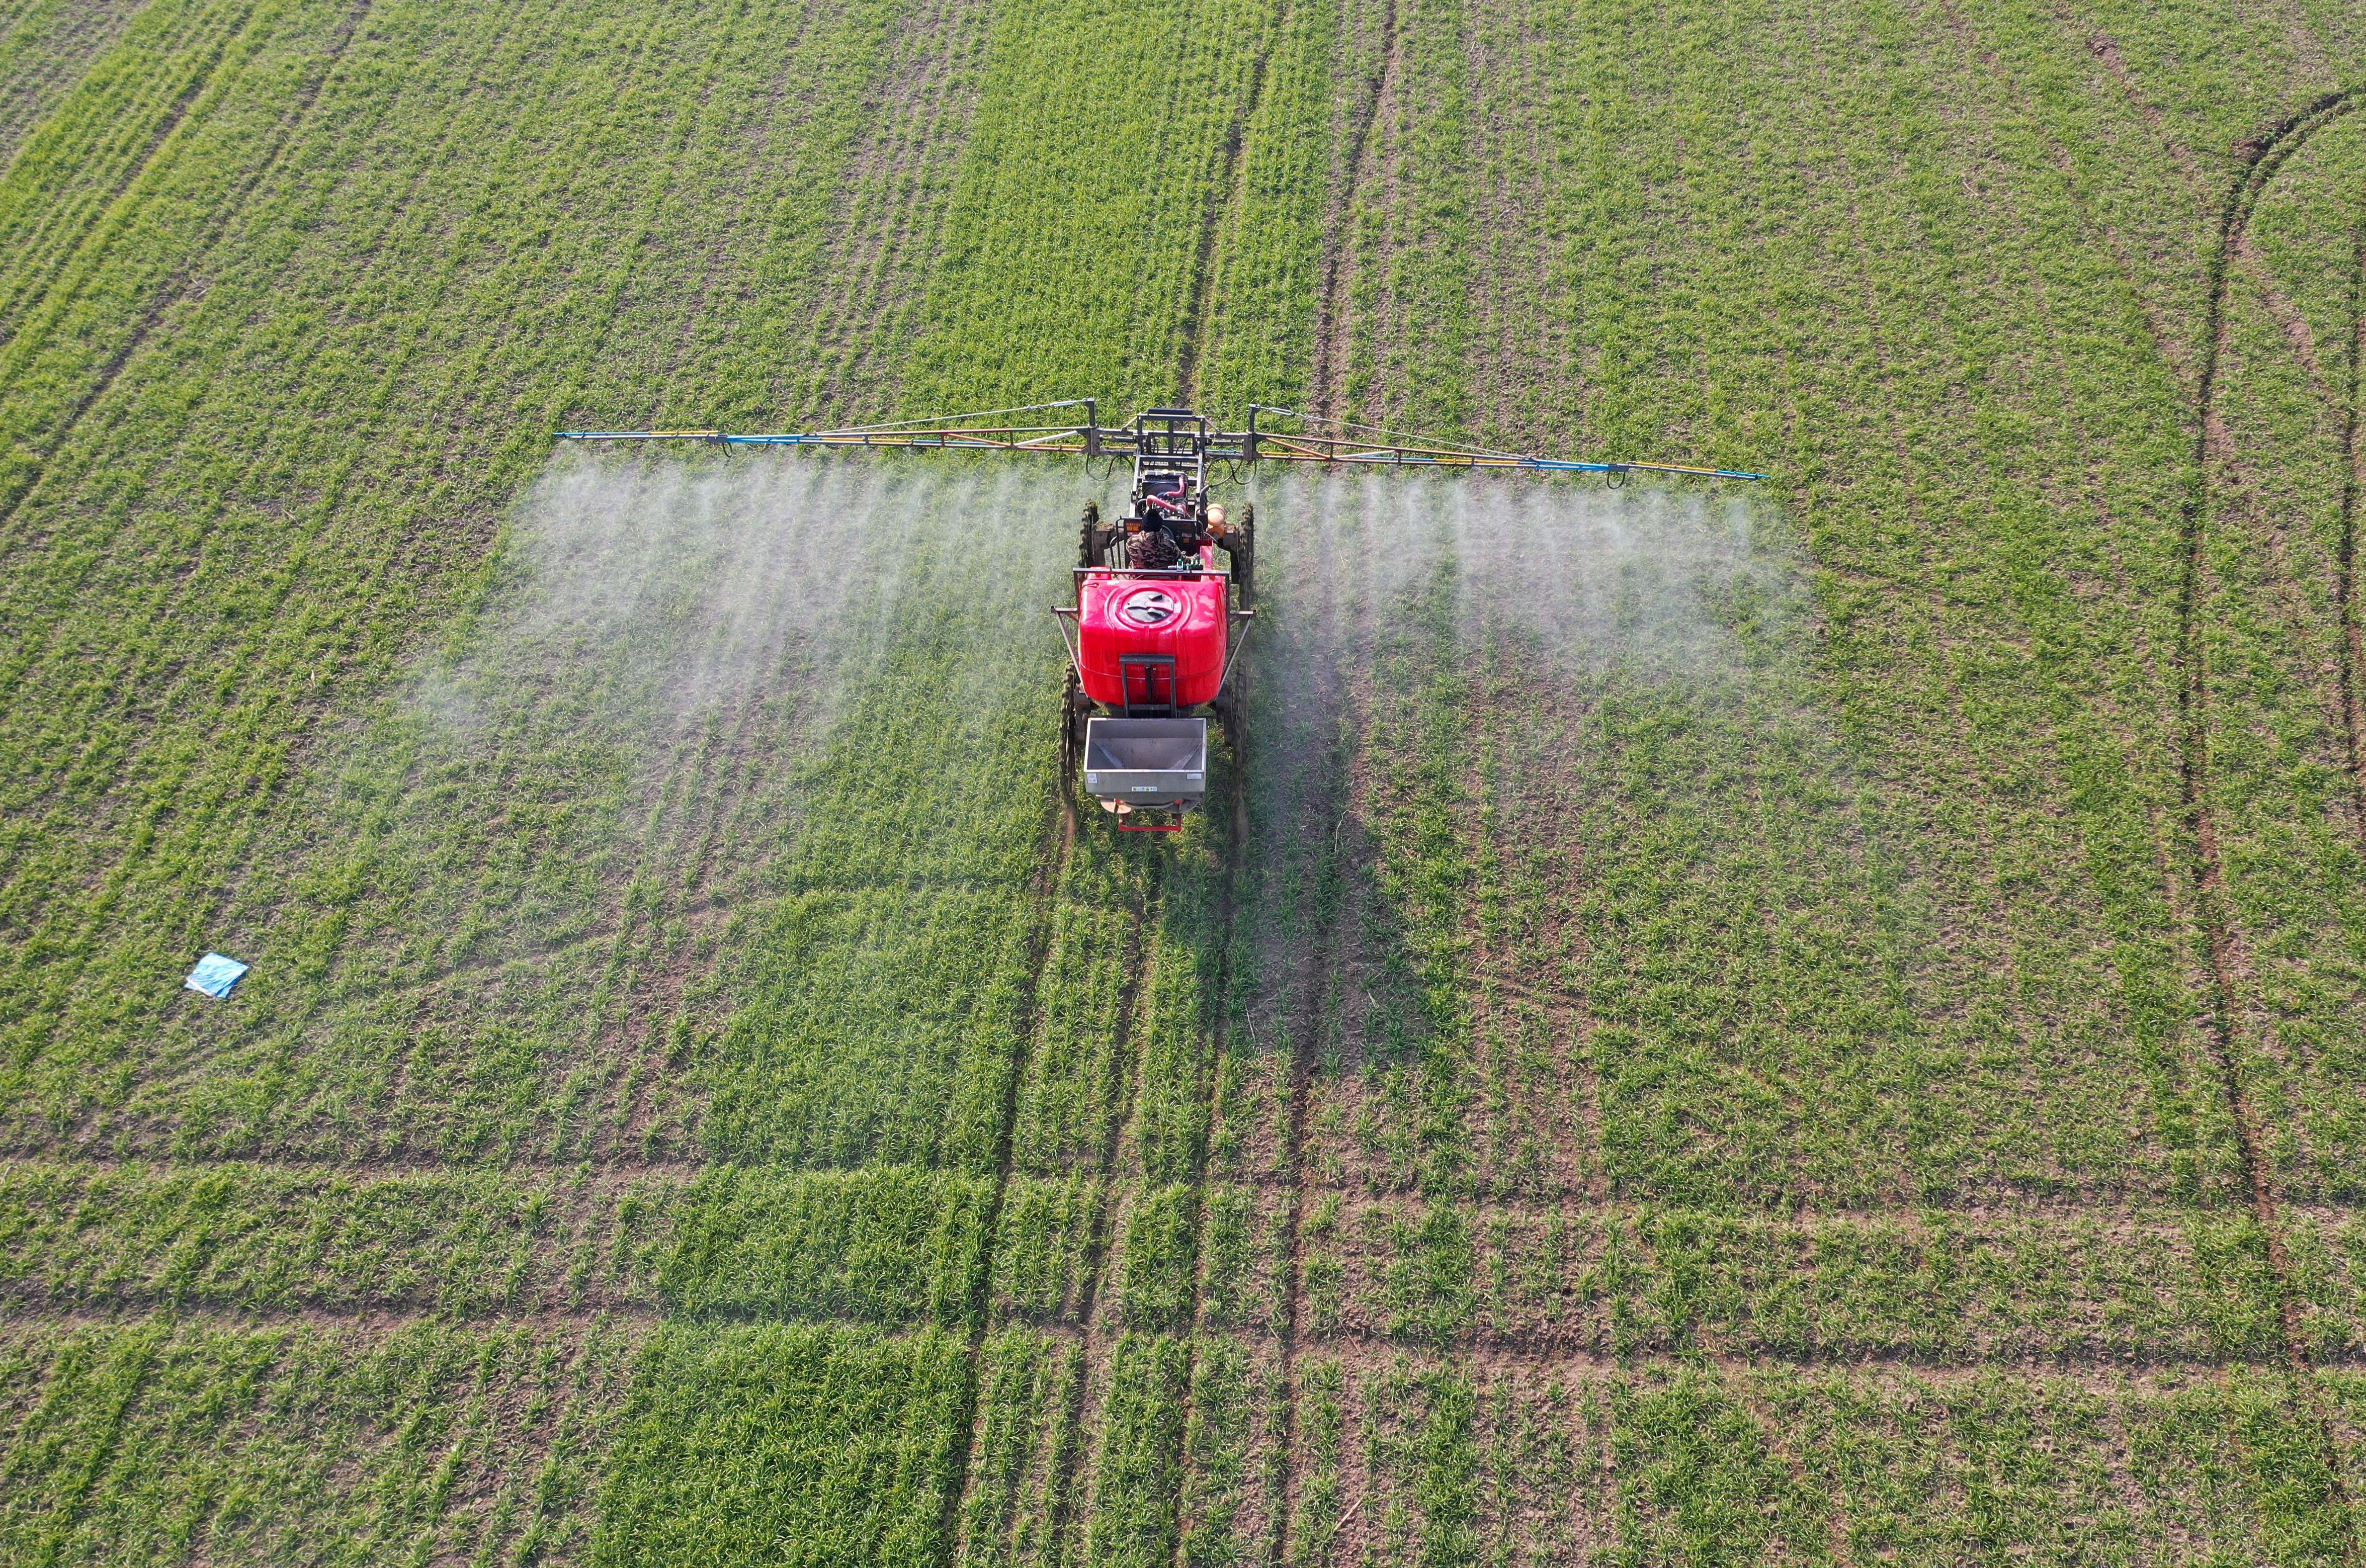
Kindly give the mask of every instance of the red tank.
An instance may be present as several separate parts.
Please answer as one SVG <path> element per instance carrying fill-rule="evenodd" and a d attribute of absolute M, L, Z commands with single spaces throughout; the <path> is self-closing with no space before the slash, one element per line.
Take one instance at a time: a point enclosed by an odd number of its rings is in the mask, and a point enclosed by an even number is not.
<path fill-rule="evenodd" d="M 1139 576 L 1117 569 L 1089 572 L 1082 581 L 1078 617 L 1080 667 L 1087 696 L 1121 713 L 1127 705 L 1166 704 L 1184 710 L 1215 699 L 1224 673 L 1228 637 L 1227 578 L 1214 573 L 1196 577 Z M 1128 655 L 1170 656 L 1173 660 L 1173 696 L 1168 698 L 1165 665 L 1135 665 L 1129 675 L 1121 661 Z"/>

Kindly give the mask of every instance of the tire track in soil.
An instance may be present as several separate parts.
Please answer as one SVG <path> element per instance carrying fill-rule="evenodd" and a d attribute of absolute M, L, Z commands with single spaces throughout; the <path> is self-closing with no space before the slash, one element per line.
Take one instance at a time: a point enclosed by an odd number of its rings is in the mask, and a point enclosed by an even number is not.
<path fill-rule="evenodd" d="M 2185 177 L 2195 201 L 2206 210 L 2213 186 L 2212 176 L 2203 168 L 2203 156 L 2177 137 L 2158 106 L 2143 95 L 2114 39 L 2097 29 L 2083 40 L 2088 51 L 2113 79 L 2134 109 Z M 2237 236 L 2233 253 L 2261 290 L 2264 302 L 2293 349 L 2297 360 L 2322 397 L 2332 399 L 2332 386 L 2319 360 L 2312 331 L 2296 303 L 2275 283 L 2271 271 L 2246 234 Z M 2239 166 L 2266 149 L 2257 137 L 2237 146 L 2225 161 Z M 2068 23 L 2067 14 L 2056 11 L 2057 19 Z"/>
<path fill-rule="evenodd" d="M 1117 1168 L 1135 1095 L 1121 1092 L 1129 1076 L 1139 1088 L 1139 1074 L 1132 1062 L 1141 976 L 1145 953 L 1144 924 L 1153 915 L 1161 887 L 1153 887 L 1129 931 L 1117 1010 L 1117 1038 L 1111 1055 L 1110 1110 L 1099 1156 L 1093 1224 L 1079 1267 L 1080 1286 L 1075 1332 L 1079 1346 L 1075 1376 L 1064 1397 L 1060 1430 L 1074 1435 L 1058 1451 L 1050 1493 L 1054 1501 L 1046 1521 L 1047 1540 L 1060 1543 L 1078 1521 L 1077 1474 L 1089 1437 L 1085 1427 L 1095 1364 L 1094 1340 L 1101 1287 L 1114 1240 L 1113 1200 Z M 1075 829 L 1072 806 L 1064 845 L 1073 847 Z"/>
<path fill-rule="evenodd" d="M 1327 846 L 1316 874 L 1316 919 L 1291 1030 L 1290 1083 L 1279 1176 L 1288 1183 L 1291 1198 L 1283 1221 L 1281 1297 L 1285 1304 L 1278 1323 L 1278 1381 L 1280 1401 L 1274 1464 L 1281 1478 L 1270 1524 L 1271 1551 L 1268 1568 L 1281 1568 L 1289 1555 L 1296 1494 L 1305 1478 L 1299 1474 L 1296 1449 L 1298 1415 L 1307 1394 L 1298 1372 L 1299 1350 L 1307 1338 L 1303 1232 L 1313 1186 L 1306 1180 L 1306 1117 L 1318 1055 L 1316 1044 L 1330 1016 L 1328 978 L 1337 971 L 1342 946 L 1340 830 L 1347 817 L 1344 785 L 1335 784 L 1324 793 L 1310 838 Z"/>
<path fill-rule="evenodd" d="M 1350 138 L 1344 183 L 1326 223 L 1328 241 L 1324 257 L 1313 358 L 1313 410 L 1334 418 L 1342 412 L 1337 405 L 1346 348 L 1339 299 L 1351 243 L 1355 208 L 1366 172 L 1372 128 L 1403 65 L 1398 30 L 1399 0 L 1385 0 L 1375 64 L 1365 79 Z"/>
<path fill-rule="evenodd" d="M 1941 0 L 1950 28 L 2015 99 L 2045 145 L 2081 220 L 2101 235 L 2144 316 L 2157 352 L 2191 389 L 2199 407 L 2196 475 L 2214 440 L 2224 446 L 2225 433 L 2214 427 L 2213 400 L 2229 260 L 2239 262 L 2259 290 L 2313 387 L 2341 420 L 2344 487 L 2339 512 L 2336 603 L 2338 619 L 2338 699 L 2356 831 L 2366 841 L 2366 753 L 2357 685 L 2358 667 L 2366 661 L 2354 604 L 2360 352 L 2365 346 L 2366 212 L 2361 214 L 2353 246 L 2346 388 L 2336 389 L 2316 355 L 2315 340 L 2297 307 L 2280 288 L 2248 236 L 2248 215 L 2275 171 L 2315 129 L 2349 110 L 2334 107 L 2346 97 L 2354 107 L 2360 88 L 2326 95 L 2300 112 L 2237 144 L 2243 168 L 2221 214 L 2220 244 L 2214 258 L 2201 368 L 2192 347 L 2178 338 L 2144 291 L 2123 241 L 2089 205 L 2068 150 L 2044 122 L 2016 78 L 1978 39 L 1954 0 Z M 2206 192 L 2208 179 L 2194 151 L 2174 137 L 2158 107 L 2142 96 L 2113 39 L 2095 31 L 2084 42 L 2198 194 Z M 2180 601 L 2178 663 L 2191 645 L 2191 596 Z M 2197 534 L 2185 541 L 2190 571 L 2202 542 Z M 2211 987 L 2223 989 L 2229 980 L 2213 963 Z M 2173 912 L 2187 917 L 2173 884 L 2168 890 Z M 2232 953 L 2236 975 L 2247 966 L 2238 942 Z M 2188 681 L 2200 679 L 2199 671 L 2189 667 Z M 2243 1109 L 2230 1095 L 2230 1112 Z M 2239 1129 L 2238 1143 L 2252 1130 Z"/>
<path fill-rule="evenodd" d="M 1211 993 L 1214 1004 L 1207 1040 L 1208 1068 L 1200 1087 L 1204 1111 L 1191 1146 L 1187 1184 L 1191 1194 L 1192 1213 L 1189 1229 L 1193 1241 L 1191 1285 L 1184 1315 L 1185 1356 L 1178 1483 L 1173 1501 L 1179 1568 L 1187 1539 L 1183 1511 L 1189 1490 L 1190 1434 L 1197 1411 L 1196 1393 L 1203 1283 L 1205 1276 L 1206 1179 L 1214 1113 L 1213 1098 L 1227 1033 L 1239 873 L 1246 851 L 1246 814 L 1240 750 L 1234 745 L 1231 804 L 1225 830 L 1224 864 L 1216 925 L 1217 969 Z M 1265 62 L 1261 53 L 1256 70 L 1261 85 Z"/>
<path fill-rule="evenodd" d="M 2361 193 L 2360 211 L 2353 231 L 2349 299 L 2349 330 L 2346 350 L 2347 364 L 2340 402 L 2343 488 L 2338 512 L 2338 565 L 2336 598 L 2339 634 L 2338 654 L 2342 716 L 2358 832 L 2366 844 L 2366 757 L 2361 757 L 2359 671 L 2366 657 L 2356 609 L 2356 530 L 2360 488 L 2360 361 L 2366 359 L 2366 193 Z"/>
<path fill-rule="evenodd" d="M 9 291 L 6 305 L 0 305 L 0 321 L 13 346 L 25 322 L 41 313 L 61 280 L 75 271 L 77 262 L 95 246 L 103 254 L 107 243 L 99 237 L 129 192 L 139 184 L 183 123 L 190 108 L 205 96 L 231 50 L 245 39 L 255 23 L 255 6 L 250 4 L 215 41 L 207 57 L 169 106 L 144 145 L 126 164 L 80 234 L 62 238 L 48 262 L 39 269 L 39 280 Z"/>
<path fill-rule="evenodd" d="M 2227 897 L 2225 872 L 2209 805 L 2208 673 L 2200 639 L 2200 599 L 2211 501 L 2209 464 L 2222 443 L 2214 429 L 2218 373 L 2225 337 L 2230 262 L 2239 259 L 2249 217 L 2282 165 L 2317 131 L 2366 102 L 2366 87 L 2351 87 L 2325 95 L 2249 141 L 2250 159 L 2225 195 L 2207 274 L 2189 493 L 2180 508 L 2180 541 L 2182 561 L 2177 614 L 2178 630 L 2180 788 L 2193 917 L 2203 941 L 2212 982 L 2210 1004 L 2203 1023 L 2234 1127 L 2239 1159 L 2266 1243 L 2270 1270 L 2277 1290 L 2285 1365 L 2294 1397 L 2312 1427 L 2343 1524 L 2343 1561 L 2356 1561 L 2359 1543 L 2343 1449 L 2315 1376 L 2316 1363 L 2301 1325 L 2304 1300 L 2295 1285 L 2270 1156 L 2264 1149 L 2261 1121 L 2242 1082 L 2237 1021 L 2244 1010 L 2241 988 L 2250 964 Z M 2345 531 L 2343 558 L 2354 556 L 2354 545 Z M 2345 629 L 2351 619 L 2346 595 L 2341 607 Z M 2354 756 L 2358 731 L 2350 727 L 2348 739 Z"/>
<path fill-rule="evenodd" d="M 1099 1153 L 1094 1220 L 1079 1267 L 1081 1285 L 1073 1333 L 1081 1348 L 1074 1380 L 1065 1395 L 1060 1429 L 1084 1435 L 1091 1398 L 1099 1298 L 1113 1248 L 1118 1166 L 1141 1082 L 1140 1065 L 1135 1061 L 1138 1005 L 1148 949 L 1147 931 L 1164 903 L 1167 860 L 1162 856 L 1156 875 L 1135 910 L 1121 964 L 1116 1040 L 1111 1055 L 1110 1111 Z M 1246 840 L 1243 797 L 1236 793 L 1227 829 L 1226 866 L 1217 926 L 1220 958 L 1214 987 L 1220 1011 L 1229 990 L 1238 870 Z M 1088 1438 L 1066 1444 L 1056 1456 L 1049 1491 L 1055 1501 L 1044 1525 L 1048 1541 L 1062 1542 L 1080 1521 L 1078 1472 Z M 1182 1429 L 1189 1431 L 1202 1269 L 1196 1260 L 1187 1318 Z M 1205 1224 L 1205 1179 L 1209 1138 L 1204 1127 L 1192 1148 L 1188 1181 L 1196 1206 L 1190 1229 L 1197 1244 Z M 1015 1094 L 1007 1106 L 1003 1173 L 988 1214 L 987 1235 L 991 1235 L 1012 1168 L 1009 1147 L 1017 1112 Z M 965 1427 L 975 1446 L 976 1364 L 991 1304 L 990 1276 L 973 1348 L 972 1408 Z M 1058 827 L 1062 865 L 1074 849 L 1076 828 L 1072 802 L 1065 802 Z M 974 1482 L 963 1457 L 962 1486 L 952 1491 L 946 1519 L 959 1520 Z M 1184 1488 L 1178 1487 L 1173 1498 L 1179 1540 Z M 947 1568 L 959 1544 L 950 1529 L 944 1539 Z M 1221 1022 L 1211 1046 L 1221 1047 Z M 1121 1092 L 1130 1077 L 1135 1092 Z"/>
<path fill-rule="evenodd" d="M 220 206 L 208 231 L 158 288 L 129 337 L 107 359 L 95 381 L 72 405 L 11 497 L 0 501 L 0 531 L 7 527 L 23 503 L 39 489 L 51 465 L 93 407 L 101 401 L 171 309 L 186 293 L 192 265 L 209 254 L 249 198 L 270 175 L 311 114 L 321 89 L 341 64 L 351 41 L 375 0 L 355 0 L 316 72 L 300 87 L 267 152 L 230 198 Z M 147 174 L 186 119 L 187 111 L 210 85 L 230 46 L 244 35 L 252 15 L 227 39 L 198 79 L 177 100 L 163 127 L 101 209 L 101 225 Z M 90 242 L 87 237 L 59 266 L 57 276 L 71 269 Z"/>
<path fill-rule="evenodd" d="M 1258 111 L 1268 73 L 1269 59 L 1278 40 L 1286 36 L 1290 19 L 1290 0 L 1280 0 L 1276 15 L 1262 36 L 1252 65 L 1249 91 L 1229 126 L 1222 150 L 1219 175 L 1211 188 L 1194 258 L 1192 280 L 1183 324 L 1183 342 L 1176 376 L 1176 386 L 1181 407 L 1198 407 L 1200 392 L 1200 368 L 1206 333 L 1208 303 L 1217 242 L 1224 217 L 1238 208 L 1247 174 L 1244 152 L 1248 130 Z"/>
<path fill-rule="evenodd" d="M 1041 976 L 1049 952 L 1054 903 L 1071 861 L 1074 839 L 1064 828 L 1065 812 L 1053 806 L 1040 830 L 1036 885 L 1030 892 L 1035 908 L 1016 1011 L 1020 1025 L 998 1109 L 994 1184 L 972 1262 L 963 1370 L 953 1429 L 957 1435 L 941 1477 L 941 1495 L 934 1556 L 941 1568 L 952 1568 L 958 1556 L 960 1515 L 969 1493 L 979 1410 L 980 1371 L 991 1319 L 993 1263 L 997 1250 L 999 1224 L 1015 1169 L 1015 1136 L 1020 1094 L 1042 1022 Z M 1094 1273 L 1087 1273 L 1085 1310 L 1088 1314 Z"/>

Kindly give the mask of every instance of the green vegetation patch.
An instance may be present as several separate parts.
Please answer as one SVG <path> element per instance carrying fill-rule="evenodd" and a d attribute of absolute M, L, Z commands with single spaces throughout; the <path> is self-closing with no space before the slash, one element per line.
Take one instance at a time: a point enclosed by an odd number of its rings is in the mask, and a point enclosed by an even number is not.
<path fill-rule="evenodd" d="M 484 1331 L 418 1324 L 389 1329 L 302 1325 L 229 1329 L 160 1317 L 102 1327 L 17 1324 L 0 1335 L 0 1557 L 17 1563 L 130 1564 L 188 1561 L 298 1564 L 434 1560 L 511 1562 L 578 1557 L 585 1546 L 594 1484 L 639 1333 L 594 1323 Z"/>
<path fill-rule="evenodd" d="M 904 1339 L 833 1327 L 770 1325 L 704 1328 L 676 1325 L 661 1329 L 649 1342 L 619 1425 L 590 1560 L 604 1568 L 705 1563 L 918 1564 L 937 1562 L 944 1488 L 952 1483 L 971 1373 L 962 1341 L 930 1329 Z"/>

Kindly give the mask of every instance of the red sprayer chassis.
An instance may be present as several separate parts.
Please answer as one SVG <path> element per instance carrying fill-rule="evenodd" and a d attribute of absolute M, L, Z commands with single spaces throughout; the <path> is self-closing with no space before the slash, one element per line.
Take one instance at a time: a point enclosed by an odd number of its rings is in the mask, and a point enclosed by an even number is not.
<path fill-rule="evenodd" d="M 1253 616 L 1254 513 L 1245 506 L 1236 521 L 1209 501 L 1207 464 L 1211 445 L 1206 421 L 1189 410 L 1154 409 L 1138 417 L 1127 433 L 1134 472 L 1128 510 L 1116 523 L 1103 526 L 1097 505 L 1087 504 L 1081 526 L 1075 604 L 1055 609 L 1073 626 L 1063 739 L 1064 768 L 1127 829 L 1173 830 L 1207 791 L 1207 710 L 1222 719 L 1234 711 L 1231 680 L 1239 645 L 1237 634 Z"/>

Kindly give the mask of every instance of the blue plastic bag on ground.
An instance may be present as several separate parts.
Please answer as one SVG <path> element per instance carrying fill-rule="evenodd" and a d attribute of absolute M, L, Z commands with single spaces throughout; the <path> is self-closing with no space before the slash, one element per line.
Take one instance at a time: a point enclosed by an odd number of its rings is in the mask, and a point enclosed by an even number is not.
<path fill-rule="evenodd" d="M 216 999 L 226 998 L 242 976 L 249 971 L 249 965 L 218 953 L 208 953 L 197 964 L 185 982 L 185 988 L 196 990 Z"/>

